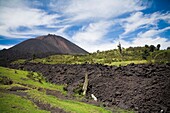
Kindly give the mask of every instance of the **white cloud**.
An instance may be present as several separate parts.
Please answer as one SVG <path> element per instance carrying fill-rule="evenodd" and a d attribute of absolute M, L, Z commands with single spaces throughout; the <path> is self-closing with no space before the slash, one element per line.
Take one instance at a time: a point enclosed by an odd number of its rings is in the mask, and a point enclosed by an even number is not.
<path fill-rule="evenodd" d="M 57 19 L 63 16 L 56 13 L 48 14 L 50 13 L 46 10 L 39 9 L 38 6 L 41 6 L 45 4 L 42 2 L 37 1 L 29 2 L 31 1 L 16 0 L 10 1 L 12 0 L 7 0 L 5 1 L 0 1 L 0 16 L 0 35 L 4 36 L 8 38 L 34 38 L 33 36 L 45 35 L 50 33 L 53 34 L 65 36 L 67 39 L 68 37 L 65 32 L 65 30 L 71 26 L 71 24 L 64 24 L 62 23 L 66 21 L 64 20 Z M 21 27 L 25 27 L 30 29 L 26 31 L 18 31 L 18 27 L 19 29 Z M 36 26 L 44 26 L 45 29 L 38 27 Z"/>
<path fill-rule="evenodd" d="M 17 31 L 15 28 L 10 34 L 7 32 L 6 35 L 5 35 L 5 31 L 4 34 L 5 36 L 7 36 L 11 38 L 17 38 L 15 39 L 20 38 L 36 38 L 32 36 L 38 36 L 50 34 L 54 34 L 63 36 L 63 37 L 67 38 L 69 37 L 65 37 L 67 35 L 63 32 L 69 27 L 67 26 L 59 26 L 61 27 L 57 29 L 59 30 L 52 31 L 44 29 L 45 30 L 41 29 L 33 28 L 28 31 L 24 32 Z"/>
<path fill-rule="evenodd" d="M 131 15 L 131 16 L 127 18 L 121 20 L 119 21 L 123 23 L 121 23 L 123 28 L 124 28 L 125 32 L 121 35 L 127 35 L 127 34 L 132 32 L 140 28 L 145 28 L 150 26 L 151 25 L 155 26 L 156 28 L 157 26 L 157 24 L 159 20 L 163 20 L 169 22 L 170 18 L 170 13 L 160 14 L 162 13 L 156 12 L 152 14 L 144 14 L 141 12 L 137 12 L 132 14 Z"/>
<path fill-rule="evenodd" d="M 30 36 L 31 33 L 29 32 L 32 32 L 32 35 L 43 35 L 41 34 L 44 30 L 40 28 L 36 28 L 36 26 L 49 26 L 55 24 L 56 24 L 60 21 L 57 18 L 61 17 L 57 14 L 47 14 L 49 13 L 40 9 L 30 7 L 31 4 L 35 4 L 38 5 L 38 2 L 33 2 L 33 3 L 26 1 L 19 0 L 9 1 L 8 0 L 3 2 L 1 0 L 0 4 L 1 2 L 0 13 L 0 35 L 2 35 L 9 38 L 32 38 L 34 37 Z M 23 31 L 18 31 L 19 26 L 20 27 L 25 27 L 31 29 L 28 31 L 24 31 L 24 34 Z M 50 30 L 46 30 L 47 34 L 48 34 Z M 39 34 L 36 34 L 37 32 Z M 35 34 L 33 34 L 34 32 Z"/>
<path fill-rule="evenodd" d="M 98 50 L 102 51 L 106 50 L 115 49 L 116 48 L 118 43 L 107 42 L 105 43 L 98 43 L 100 44 L 96 43 L 91 44 L 93 43 L 89 44 L 85 43 L 87 44 L 82 43 L 80 44 L 78 43 L 80 46 L 81 47 L 88 51 L 89 52 L 96 52 Z"/>
<path fill-rule="evenodd" d="M 7 37 L 12 38 L 30 38 L 32 37 L 28 35 L 41 35 L 41 33 L 54 33 L 65 34 L 62 30 L 66 28 L 65 26 L 70 26 L 70 22 L 79 19 L 85 21 L 83 22 L 87 22 L 88 18 L 95 19 L 99 19 L 99 18 L 104 20 L 111 17 L 115 17 L 121 15 L 121 14 L 129 12 L 143 9 L 145 7 L 141 7 L 138 1 L 132 0 L 125 0 L 127 1 L 119 0 L 111 0 L 105 1 L 89 0 L 88 1 L 84 0 L 79 1 L 77 0 L 66 1 L 64 0 L 60 1 L 56 0 L 51 0 L 50 4 L 49 5 L 52 9 L 60 12 L 60 16 L 59 14 L 48 14 L 48 11 L 42 10 L 35 7 L 36 6 L 42 6 L 43 4 L 37 1 L 32 2 L 20 0 L 7 0 L 5 1 L 0 1 L 1 5 L 0 12 L 0 34 Z M 40 28 L 35 28 L 35 26 L 40 26 L 38 25 L 46 26 L 46 28 L 56 28 L 56 31 L 44 30 Z M 30 30 L 25 32 L 19 31 L 18 33 L 17 28 L 22 27 L 24 26 L 30 28 Z M 93 33 L 94 37 L 92 38 L 98 38 L 100 34 L 101 35 L 104 33 L 99 34 L 97 33 L 98 34 Z M 60 17 L 64 18 L 62 20 L 58 20 L 56 19 Z M 80 35 L 81 34 L 77 32 L 77 36 Z M 100 22 L 98 21 L 94 21 L 94 23 Z M 59 23 L 62 27 L 58 27 Z M 85 33 L 82 34 L 81 35 L 85 36 Z M 86 33 L 89 33 L 88 30 Z"/>
<path fill-rule="evenodd" d="M 20 7 L 21 8 L 21 7 L 24 7 L 28 5 L 28 2 L 26 3 L 26 0 L 0 0 L 0 5 L 1 7 L 15 7 L 16 8 L 16 7 Z M 27 4 L 27 5 L 26 4 Z"/>
<path fill-rule="evenodd" d="M 91 23 L 87 26 L 83 26 L 81 30 L 78 32 L 74 34 L 72 38 L 74 43 L 75 43 L 86 50 L 90 52 L 93 52 L 99 50 L 104 50 L 113 49 L 115 47 L 113 43 L 112 42 L 104 41 L 106 38 L 105 36 L 108 32 L 111 26 L 115 24 L 111 21 L 99 21 L 101 22 Z"/>
<path fill-rule="evenodd" d="M 147 31 L 143 33 L 142 32 L 138 34 L 136 38 L 133 38 L 135 39 L 131 42 L 133 46 L 144 46 L 146 44 L 150 45 L 154 45 L 156 46 L 157 44 L 161 44 L 161 49 L 165 49 L 170 45 L 170 41 L 166 38 L 164 37 L 160 37 L 159 34 L 168 30 L 170 30 L 170 27 L 167 27 L 163 29 L 156 29 L 158 30 L 152 29 Z"/>
<path fill-rule="evenodd" d="M 70 19 L 73 21 L 86 20 L 90 20 L 107 19 L 112 17 L 116 17 L 122 14 L 130 12 L 137 11 L 144 9 L 146 7 L 141 6 L 140 2 L 137 0 L 108 0 L 104 1 L 94 0 L 70 0 L 69 2 L 65 2 L 65 5 L 63 0 L 63 3 L 61 0 L 60 2 L 52 1 L 51 5 L 50 5 L 54 11 L 60 11 L 65 15 L 68 17 L 72 17 Z M 59 5 L 57 4 L 62 4 L 62 6 Z"/>
<path fill-rule="evenodd" d="M 131 47 L 142 46 L 147 45 L 145 44 L 149 45 L 153 45 L 157 46 L 157 44 L 161 44 L 161 49 L 165 49 L 170 46 L 170 42 L 167 38 L 163 37 L 160 37 L 159 34 L 166 31 L 170 29 L 170 27 L 167 27 L 163 29 L 156 29 L 158 30 L 152 29 L 147 31 L 143 33 L 142 32 L 137 35 L 138 36 L 134 38 L 130 41 L 129 41 L 122 39 L 116 39 L 111 42 L 109 41 L 104 42 L 100 43 L 96 43 L 98 42 L 96 41 L 92 43 L 83 43 L 83 40 L 82 43 L 77 43 L 81 45 L 81 47 L 82 47 L 90 52 L 94 52 L 98 50 L 108 50 L 112 49 L 117 48 L 118 43 L 120 42 L 122 46 L 122 47 L 127 48 L 131 46 Z"/>
<path fill-rule="evenodd" d="M 36 1 L 32 2 L 23 0 L 0 0 L 0 35 L 5 36 L 9 38 L 33 38 L 32 35 L 45 35 L 50 33 L 63 36 L 68 39 L 72 41 L 83 48 L 91 52 L 98 50 L 105 50 L 112 49 L 116 48 L 119 41 L 121 42 L 123 47 L 136 46 L 142 46 L 146 44 L 154 44 L 160 43 L 162 46 L 162 48 L 166 48 L 170 44 L 166 37 L 160 37 L 159 34 L 170 29 L 169 27 L 159 30 L 157 26 L 159 20 L 163 20 L 170 24 L 170 13 L 161 13 L 157 12 L 149 14 L 145 14 L 140 11 L 146 8 L 143 4 L 142 6 L 140 0 L 107 0 L 103 1 L 95 0 L 51 0 L 49 4 L 44 4 L 45 2 Z M 151 29 L 145 32 L 141 32 L 135 37 L 131 38 L 131 41 L 127 41 L 123 38 L 113 40 L 112 42 L 108 41 L 107 37 L 108 31 L 110 34 L 112 28 L 115 23 L 117 24 L 121 24 L 125 32 L 119 36 L 122 37 L 129 36 L 129 33 L 134 32 L 141 28 L 147 28 Z M 82 29 L 75 31 L 70 38 L 67 33 L 67 29 L 77 25 L 79 26 L 83 26 Z M 115 19 L 117 17 L 127 13 L 132 13 L 130 17 L 119 20 L 119 18 Z M 24 26 L 30 29 L 27 31 L 18 31 L 18 28 Z M 43 9 L 39 9 L 39 7 L 43 7 L 43 5 L 50 6 L 48 7 L 52 9 L 45 10 Z M 50 14 L 49 11 L 52 10 L 57 13 Z M 40 28 L 36 26 L 44 26 L 45 29 Z"/>
<path fill-rule="evenodd" d="M 73 40 L 80 43 L 93 43 L 97 41 L 102 39 L 103 37 L 104 39 L 104 35 L 106 35 L 110 26 L 114 23 L 110 22 L 106 22 L 103 21 L 95 23 L 91 23 L 86 27 L 84 27 L 78 32 L 73 36 Z"/>
<path fill-rule="evenodd" d="M 154 45 L 156 46 L 157 44 L 161 44 L 161 49 L 166 49 L 168 46 L 169 48 L 170 42 L 167 38 L 163 37 L 160 37 L 159 34 L 168 30 L 170 30 L 170 27 L 167 27 L 163 29 L 156 29 L 158 30 L 152 29 L 147 31 L 143 33 L 144 32 L 138 33 L 137 37 L 133 38 L 133 40 L 131 41 L 127 41 L 123 39 L 120 39 L 120 41 L 122 45 L 122 46 L 126 48 L 127 47 L 143 46 L 147 44 L 148 45 Z"/>
<path fill-rule="evenodd" d="M 155 36 L 159 35 L 159 34 L 168 30 L 170 30 L 170 27 L 165 27 L 167 28 L 159 29 L 152 29 L 147 31 L 143 33 L 142 32 L 138 34 L 138 37 L 143 38 L 148 38 L 149 37 L 153 38 Z"/>
<path fill-rule="evenodd" d="M 0 45 L 0 50 L 5 49 L 7 49 L 15 45 Z"/>
<path fill-rule="evenodd" d="M 133 41 L 131 45 L 134 46 L 144 46 L 145 44 L 150 45 L 155 45 L 156 47 L 157 44 L 161 44 L 161 49 L 165 49 L 170 45 L 170 41 L 169 41 L 165 38 L 157 36 L 158 37 L 153 38 L 149 37 L 150 38 L 143 38 L 139 37 L 134 40 Z"/>
<path fill-rule="evenodd" d="M 14 8 L 16 9 L 10 8 L 8 8 L 4 7 L 6 8 L 1 8 L 0 15 L 1 15 L 0 20 L 0 24 L 3 25 L 13 28 L 13 27 L 15 28 L 20 26 L 33 27 L 31 26 L 46 25 L 51 24 L 55 22 L 55 19 L 59 17 L 60 16 L 56 14 L 54 15 L 49 15 L 45 12 L 42 11 L 38 9 L 24 8 L 20 9 L 22 8 Z"/>

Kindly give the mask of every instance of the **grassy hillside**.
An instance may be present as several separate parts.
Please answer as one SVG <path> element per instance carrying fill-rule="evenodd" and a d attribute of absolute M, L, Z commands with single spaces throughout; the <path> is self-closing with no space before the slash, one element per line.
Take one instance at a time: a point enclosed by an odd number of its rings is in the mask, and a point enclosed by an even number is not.
<path fill-rule="evenodd" d="M 63 89 L 64 86 L 51 84 L 46 82 L 40 74 L 33 72 L 24 71 L 20 70 L 16 70 L 2 67 L 0 67 L 0 109 L 1 113 L 41 113 L 52 112 L 52 110 L 58 110 L 63 112 L 80 113 L 110 113 L 112 112 L 103 108 L 73 100 L 68 100 L 66 97 L 67 93 Z M 125 113 L 131 113 L 129 112 L 124 110 L 118 109 L 115 111 Z M 55 92 L 55 94 L 53 93 L 46 93 L 50 91 L 51 92 Z"/>
<path fill-rule="evenodd" d="M 28 62 L 40 63 L 49 64 L 78 64 L 91 63 L 89 64 L 97 63 L 106 65 L 110 65 L 123 66 L 132 63 L 136 64 L 147 63 L 166 63 L 170 62 L 170 50 L 157 50 L 151 51 L 149 47 L 129 47 L 131 48 L 123 49 L 121 54 L 118 49 L 111 50 L 107 51 L 99 51 L 86 55 L 55 55 L 44 58 L 39 59 L 41 58 L 34 59 L 30 61 L 30 59 Z M 27 62 L 25 61 L 27 60 L 21 59 L 14 62 L 12 63 L 22 63 Z"/>
<path fill-rule="evenodd" d="M 50 113 L 50 112 L 43 110 L 39 110 L 37 106 L 33 104 L 30 100 L 25 99 L 17 95 L 5 93 L 4 92 L 0 92 L 0 109 L 1 113 Z"/>
<path fill-rule="evenodd" d="M 148 58 L 149 63 L 150 62 L 159 63 L 170 63 L 170 50 L 159 50 L 161 51 L 156 51 L 152 53 L 151 54 Z"/>

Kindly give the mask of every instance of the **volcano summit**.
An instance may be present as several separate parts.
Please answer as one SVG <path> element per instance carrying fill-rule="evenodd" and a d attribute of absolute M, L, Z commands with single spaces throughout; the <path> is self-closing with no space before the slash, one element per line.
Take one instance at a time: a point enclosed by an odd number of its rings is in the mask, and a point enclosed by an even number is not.
<path fill-rule="evenodd" d="M 18 44 L 8 49 L 1 50 L 0 52 L 0 56 L 1 60 L 9 61 L 23 58 L 26 59 L 34 57 L 45 57 L 50 55 L 59 54 L 78 54 L 78 55 L 82 54 L 86 54 L 89 53 L 75 44 L 60 36 L 49 34 L 48 35 L 40 36 L 35 38 L 29 39 Z"/>

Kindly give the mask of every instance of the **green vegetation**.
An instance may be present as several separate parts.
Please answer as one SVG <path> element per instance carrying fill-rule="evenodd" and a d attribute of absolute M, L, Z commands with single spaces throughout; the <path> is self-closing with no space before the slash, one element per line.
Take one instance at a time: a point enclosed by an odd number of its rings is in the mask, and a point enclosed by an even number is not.
<path fill-rule="evenodd" d="M 81 64 L 88 63 L 93 64 L 97 63 L 107 65 L 124 66 L 131 63 L 137 64 L 146 63 L 166 63 L 170 62 L 168 59 L 169 57 L 169 50 L 159 50 L 160 48 L 160 44 L 158 44 L 156 48 L 154 45 L 149 45 L 151 46 L 146 45 L 143 47 L 136 47 L 122 48 L 121 45 L 118 45 L 118 49 L 109 50 L 107 51 L 98 51 L 90 54 L 84 55 L 56 55 L 50 56 L 46 58 L 39 58 L 29 61 L 29 62 L 49 64 Z M 16 60 L 15 63 L 17 63 L 18 62 Z M 18 61 L 19 64 L 21 62 L 19 61 Z M 163 57 L 162 59 L 160 58 Z"/>
<path fill-rule="evenodd" d="M 20 59 L 11 63 L 14 64 L 21 64 L 26 62 L 26 60 L 24 59 Z"/>
<path fill-rule="evenodd" d="M 74 100 L 67 100 L 55 97 L 56 96 L 48 95 L 46 94 L 47 90 L 59 91 L 62 95 L 67 95 L 67 93 L 64 89 L 65 85 L 59 85 L 53 84 L 46 82 L 40 73 L 31 72 L 0 67 L 0 90 L 5 91 L 0 93 L 0 112 L 4 113 L 13 112 L 11 113 L 26 112 L 31 112 L 29 113 L 36 112 L 40 113 L 43 112 L 49 112 L 47 111 L 41 110 L 29 99 L 33 99 L 33 100 L 41 103 L 42 104 L 47 104 L 53 107 L 59 108 L 65 111 L 73 113 L 111 113 L 111 111 L 105 109 L 105 108 L 92 105 L 80 102 L 77 101 L 85 97 L 82 95 L 83 89 L 83 84 L 80 84 L 72 90 L 75 94 L 76 101 Z M 29 62 L 49 64 L 81 64 L 88 63 L 93 64 L 97 63 L 107 65 L 124 66 L 131 63 L 137 64 L 150 63 L 170 63 L 170 49 L 166 50 L 160 50 L 160 43 L 156 46 L 150 45 L 151 46 L 146 45 L 143 47 L 130 47 L 126 49 L 122 48 L 119 43 L 118 49 L 109 50 L 100 52 L 100 51 L 86 55 L 56 55 L 50 56 L 46 58 L 39 58 L 30 60 L 30 61 L 22 59 L 12 62 L 13 64 Z M 14 94 L 9 93 L 11 88 L 15 88 L 13 87 L 25 88 L 25 91 L 16 91 L 19 92 L 23 92 L 27 94 L 27 96 L 21 97 Z M 117 108 L 110 109 L 116 113 L 133 113 L 133 111 L 129 111 Z"/>
<path fill-rule="evenodd" d="M 35 105 L 30 101 L 19 96 L 13 94 L 9 94 L 1 92 L 0 93 L 0 112 L 3 113 L 50 113 L 50 112 L 43 110 L 39 110 L 37 106 Z"/>
<path fill-rule="evenodd" d="M 137 60 L 135 61 L 125 61 L 117 62 L 113 62 L 109 64 L 105 64 L 108 65 L 121 66 L 125 66 L 132 63 L 137 64 L 144 64 L 148 62 L 145 60 Z"/>
<path fill-rule="evenodd" d="M 170 50 L 159 50 L 161 51 L 156 51 L 154 52 L 148 57 L 148 61 L 155 63 L 170 63 Z"/>
<path fill-rule="evenodd" d="M 42 79 L 38 73 L 25 71 L 12 69 L 1 67 L 0 68 L 0 91 L 1 89 L 0 96 L 0 111 L 3 113 L 36 113 L 47 112 L 49 111 L 41 110 L 39 109 L 34 102 L 37 101 L 38 102 L 45 105 L 46 104 L 50 105 L 52 107 L 56 107 L 72 113 L 111 113 L 111 111 L 107 110 L 104 108 L 80 102 L 73 100 L 69 100 L 61 99 L 51 95 L 46 95 L 46 90 L 60 91 L 64 96 L 66 93 L 63 89 L 64 86 L 51 84 Z M 16 93 L 12 93 L 11 94 L 10 89 L 15 88 L 13 87 L 24 88 L 27 90 L 17 90 Z M 120 111 L 120 109 L 116 108 L 115 107 L 115 112 L 116 110 Z M 119 113 L 123 113 L 127 110 L 121 110 L 123 111 Z M 20 93 L 21 93 L 22 96 L 16 95 Z M 41 82 L 39 82 L 39 79 L 41 79 Z M 13 81 L 10 84 L 9 81 Z M 22 93 L 26 93 L 23 96 Z M 41 88 L 43 90 L 38 90 Z M 32 101 L 33 99 L 34 101 L 33 103 Z"/>
<path fill-rule="evenodd" d="M 48 58 L 36 59 L 29 62 L 33 62 L 36 63 L 40 62 L 46 64 L 81 64 L 88 63 L 93 64 L 97 63 L 107 65 L 114 65 L 118 66 L 119 64 L 124 65 L 126 65 L 130 63 L 146 63 L 146 60 L 142 58 L 142 52 L 141 50 L 137 51 L 123 49 L 121 55 L 117 49 L 113 49 L 115 50 L 104 51 L 102 52 L 98 52 L 86 55 L 55 55 L 47 57 Z"/>
<path fill-rule="evenodd" d="M 14 84 L 18 84 L 26 86 L 37 89 L 40 88 L 46 89 L 57 90 L 63 93 L 64 94 L 66 93 L 63 89 L 64 86 L 62 85 L 55 85 L 47 82 L 43 79 L 41 79 L 41 82 L 37 82 L 37 81 L 32 79 L 31 77 L 31 80 L 28 76 L 30 72 L 26 71 L 12 69 L 0 67 L 0 78 L 2 79 L 4 76 L 8 78 L 9 79 L 11 79 Z M 33 76 L 37 77 L 41 76 L 38 73 L 32 72 Z M 35 79 L 37 79 L 36 77 Z"/>
<path fill-rule="evenodd" d="M 57 107 L 66 111 L 76 113 L 111 113 L 111 111 L 106 110 L 102 108 L 92 105 L 86 104 L 84 103 L 71 100 L 65 100 L 57 99 L 56 97 L 47 95 L 45 93 L 36 91 L 37 90 L 29 90 L 28 93 L 31 97 L 32 98 L 41 102 L 45 104 L 49 104 L 54 107 Z"/>

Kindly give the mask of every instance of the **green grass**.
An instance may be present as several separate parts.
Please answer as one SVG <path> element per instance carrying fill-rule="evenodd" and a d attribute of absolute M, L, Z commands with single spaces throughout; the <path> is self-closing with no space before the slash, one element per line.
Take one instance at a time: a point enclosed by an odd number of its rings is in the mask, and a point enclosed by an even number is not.
<path fill-rule="evenodd" d="M 114 58 L 106 59 L 108 58 L 99 58 L 101 59 L 95 58 L 96 57 L 90 59 L 87 55 L 81 56 L 77 56 L 75 59 L 75 56 L 69 55 L 52 55 L 54 56 L 50 56 L 46 58 L 32 60 L 31 62 L 36 63 L 52 64 L 85 64 L 83 63 L 87 62 L 91 64 L 99 63 L 100 64 L 115 66 L 121 66 L 119 65 L 124 66 L 130 64 L 130 63 L 139 64 L 147 63 L 147 60 L 121 60 L 120 59 L 118 60 Z"/>
<path fill-rule="evenodd" d="M 21 87 L 25 87 L 29 90 L 24 91 L 26 92 L 28 96 L 29 97 L 26 96 L 23 98 L 19 96 L 12 94 L 0 92 L 0 112 L 3 113 L 37 113 L 46 112 L 48 111 L 39 110 L 36 105 L 27 99 L 28 97 L 31 98 L 43 104 L 49 104 L 53 107 L 56 107 L 72 113 L 111 113 L 111 111 L 110 110 L 106 110 L 105 108 L 80 102 L 73 100 L 66 100 L 60 99 L 54 96 L 50 95 L 46 95 L 46 89 L 57 90 L 63 92 L 63 86 L 51 84 L 44 81 L 42 82 L 44 83 L 40 83 L 37 81 L 35 81 L 27 77 L 28 72 L 27 71 L 17 70 L 1 67 L 0 68 L 0 74 L 1 80 L 3 77 L 1 76 L 4 76 L 10 78 L 13 82 L 14 83 L 10 85 L 6 85 L 0 84 L 0 90 L 5 91 L 15 86 Z M 117 111 L 120 113 L 126 113 L 126 112 L 126 110 L 116 108 L 115 111 Z M 40 91 L 36 90 L 39 88 L 44 88 L 44 91 Z M 118 111 L 122 110 L 121 111 L 121 112 Z M 127 113 L 131 113 L 129 112 L 127 112 Z M 38 73 L 33 73 L 36 74 Z"/>
<path fill-rule="evenodd" d="M 22 64 L 26 62 L 26 60 L 24 59 L 19 59 L 11 63 L 14 64 Z"/>
<path fill-rule="evenodd" d="M 0 92 L 0 113 L 51 113 L 49 112 L 44 110 L 40 110 L 30 101 L 19 96 L 13 94 L 9 94 Z"/>
<path fill-rule="evenodd" d="M 17 70 L 1 67 L 0 68 L 0 76 L 5 76 L 11 79 L 12 79 L 13 82 L 17 84 L 25 85 L 33 88 L 42 88 L 54 90 L 57 90 L 63 93 L 63 94 L 67 94 L 66 93 L 63 89 L 64 85 L 56 85 L 49 83 L 45 81 L 42 81 L 42 83 L 35 81 L 27 77 L 28 73 L 28 71 Z M 35 75 L 39 75 L 38 74 L 34 72 L 33 74 Z"/>
<path fill-rule="evenodd" d="M 27 62 L 41 63 L 48 64 L 82 64 L 86 63 L 95 64 L 95 63 L 107 65 L 114 65 L 118 66 L 120 65 L 124 66 L 131 63 L 139 64 L 148 63 L 166 63 L 170 62 L 170 50 L 156 50 L 153 52 L 151 52 L 149 48 L 143 47 L 128 47 L 130 48 L 122 49 L 122 54 L 116 49 L 105 51 L 100 51 L 83 55 L 54 55 L 44 58 L 38 58 Z M 16 63 L 20 64 L 26 62 L 25 60 L 21 59 L 17 60 L 12 63 Z"/>
<path fill-rule="evenodd" d="M 105 65 L 118 66 L 125 66 L 132 63 L 137 64 L 144 64 L 148 62 L 145 60 L 137 60 L 135 61 L 125 61 L 117 62 L 113 62 L 109 64 L 106 63 Z"/>
<path fill-rule="evenodd" d="M 47 96 L 45 93 L 36 91 L 37 90 L 29 90 L 28 93 L 31 97 L 32 98 L 46 104 L 51 104 L 53 107 L 57 107 L 69 112 L 76 113 L 110 113 L 112 112 L 103 108 L 88 104 L 84 103 L 71 100 L 65 100 L 57 99 L 56 97 L 52 96 Z"/>
<path fill-rule="evenodd" d="M 170 50 L 159 50 L 161 51 L 156 51 L 151 54 L 149 58 L 148 56 L 148 61 L 152 62 L 153 63 L 170 63 Z"/>
<path fill-rule="evenodd" d="M 21 85 L 19 84 L 14 83 L 10 85 L 2 85 L 1 83 L 0 88 L 1 89 L 7 90 L 12 88 L 13 87 L 23 87 L 28 89 L 32 89 L 30 87 Z"/>
<path fill-rule="evenodd" d="M 74 113 L 110 113 L 112 112 L 103 108 L 88 104 L 85 103 L 72 100 L 63 100 L 50 95 L 46 95 L 46 93 L 45 89 L 58 90 L 62 92 L 63 92 L 62 86 L 54 85 L 55 84 L 46 83 L 44 80 L 42 84 L 37 81 L 34 81 L 31 79 L 27 77 L 28 72 L 27 71 L 17 70 L 1 67 L 0 68 L 0 77 L 5 76 L 9 78 L 13 81 L 13 84 L 9 85 L 6 85 L 0 84 L 0 88 L 3 92 L 4 91 L 11 88 L 12 87 L 16 86 L 23 87 L 28 87 L 26 88 L 30 89 L 25 91 L 29 97 L 40 102 L 45 104 L 49 104 L 54 107 L 57 107 L 69 112 Z M 35 104 L 28 100 L 27 101 L 27 96 L 23 98 L 19 96 L 12 94 L 2 93 L 1 91 L 0 96 L 0 112 L 5 113 L 39 113 L 43 112 L 45 113 L 47 111 L 39 110 L 36 105 L 33 105 Z M 41 88 L 39 87 L 44 88 L 44 91 L 41 92 L 36 89 Z M 33 73 L 36 74 L 38 73 Z"/>
<path fill-rule="evenodd" d="M 122 56 L 117 49 L 109 50 L 108 51 L 96 52 L 84 55 L 53 55 L 46 58 L 39 58 L 29 61 L 30 62 L 38 63 L 51 64 L 83 64 L 87 62 L 88 63 L 92 64 L 96 63 L 108 65 L 115 64 L 116 62 L 123 63 L 124 60 L 125 62 L 125 63 L 121 65 L 127 64 L 128 62 L 125 61 L 137 61 L 143 60 L 142 57 L 142 52 L 144 48 L 142 47 L 137 47 L 137 48 L 130 50 L 132 49 L 123 49 L 123 51 Z M 17 60 L 19 61 L 15 61 L 15 63 L 25 63 L 21 60 Z M 135 62 L 137 63 L 139 62 Z"/>

